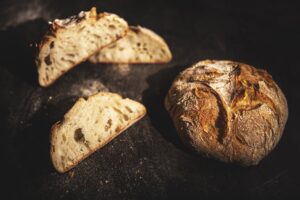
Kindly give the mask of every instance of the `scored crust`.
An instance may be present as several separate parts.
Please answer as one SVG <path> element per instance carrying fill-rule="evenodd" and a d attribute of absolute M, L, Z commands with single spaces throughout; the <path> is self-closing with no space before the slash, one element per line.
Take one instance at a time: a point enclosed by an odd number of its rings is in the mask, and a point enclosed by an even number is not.
<path fill-rule="evenodd" d="M 185 144 L 200 152 L 226 162 L 232 162 L 247 166 L 256 164 L 273 149 L 274 149 L 281 137 L 288 117 L 288 106 L 284 95 L 272 78 L 266 71 L 255 68 L 246 64 L 230 61 L 224 61 L 206 60 L 198 63 L 180 73 L 173 83 L 165 100 L 165 106 L 170 115 L 179 134 Z"/>
<path fill-rule="evenodd" d="M 141 104 L 135 101 L 128 99 L 123 99 L 119 94 L 105 92 L 101 92 L 86 99 L 80 98 L 70 110 L 65 115 L 63 120 L 54 124 L 51 130 L 51 146 L 50 151 L 52 162 L 56 170 L 61 173 L 65 172 L 76 166 L 76 165 L 94 152 L 108 143 L 129 127 L 142 118 L 146 113 L 145 107 Z M 76 132 L 80 129 L 83 139 L 76 140 Z M 93 116 L 99 110 L 98 117 Z M 107 116 L 114 117 L 112 118 L 107 118 Z M 82 148 L 79 152 L 78 148 Z"/>
<path fill-rule="evenodd" d="M 93 63 L 129 63 L 133 64 L 138 63 L 167 63 L 172 59 L 172 55 L 170 50 L 167 44 L 164 39 L 154 32 L 146 28 L 139 26 L 130 26 L 130 27 L 126 35 L 121 39 L 115 42 L 104 48 L 93 56 L 91 56 L 89 60 Z"/>
<path fill-rule="evenodd" d="M 36 61 L 39 77 L 39 81 L 40 85 L 45 87 L 50 85 L 62 75 L 75 66 L 82 62 L 101 49 L 124 36 L 128 30 L 128 26 L 127 22 L 115 14 L 107 13 L 103 13 L 97 14 L 96 8 L 94 6 L 91 10 L 86 12 L 82 11 L 77 15 L 61 20 L 57 19 L 50 23 L 50 29 L 49 33 L 45 35 L 39 46 L 39 52 Z"/>

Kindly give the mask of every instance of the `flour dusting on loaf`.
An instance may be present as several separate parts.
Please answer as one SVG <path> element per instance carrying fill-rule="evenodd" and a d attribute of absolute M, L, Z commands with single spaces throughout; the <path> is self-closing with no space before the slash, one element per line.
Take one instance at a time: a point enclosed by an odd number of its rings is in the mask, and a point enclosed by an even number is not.
<path fill-rule="evenodd" d="M 273 150 L 281 138 L 288 115 L 288 108 L 285 96 L 269 74 L 264 70 L 258 69 L 246 64 L 230 61 L 205 60 L 198 63 L 180 73 L 173 83 L 165 100 L 165 106 L 171 117 L 177 130 L 184 143 L 196 150 L 204 154 L 226 162 L 232 162 L 247 166 L 256 164 Z"/>

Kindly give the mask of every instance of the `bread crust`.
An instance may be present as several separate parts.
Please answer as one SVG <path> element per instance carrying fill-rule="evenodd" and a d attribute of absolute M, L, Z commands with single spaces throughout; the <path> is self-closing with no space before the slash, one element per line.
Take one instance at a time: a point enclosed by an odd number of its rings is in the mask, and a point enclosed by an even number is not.
<path fill-rule="evenodd" d="M 288 116 L 288 106 L 284 95 L 272 78 L 265 70 L 257 69 L 249 65 L 243 63 L 228 61 L 205 60 L 198 63 L 180 73 L 173 83 L 165 99 L 165 106 L 171 117 L 179 135 L 185 144 L 199 152 L 222 161 L 235 163 L 246 166 L 255 165 L 259 163 L 261 159 L 273 150 L 281 138 Z"/>

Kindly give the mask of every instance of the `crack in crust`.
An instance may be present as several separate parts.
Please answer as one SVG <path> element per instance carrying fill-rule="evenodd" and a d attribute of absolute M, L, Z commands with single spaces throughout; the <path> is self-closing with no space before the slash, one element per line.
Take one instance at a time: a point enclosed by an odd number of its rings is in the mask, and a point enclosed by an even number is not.
<path fill-rule="evenodd" d="M 173 83 L 165 100 L 165 106 L 170 115 L 179 134 L 184 142 L 198 151 L 205 154 L 226 162 L 232 162 L 247 166 L 256 164 L 274 148 L 280 139 L 288 116 L 288 109 L 286 100 L 283 94 L 272 78 L 266 71 L 255 68 L 246 64 L 229 61 L 218 61 L 206 60 L 198 63 L 180 73 Z"/>

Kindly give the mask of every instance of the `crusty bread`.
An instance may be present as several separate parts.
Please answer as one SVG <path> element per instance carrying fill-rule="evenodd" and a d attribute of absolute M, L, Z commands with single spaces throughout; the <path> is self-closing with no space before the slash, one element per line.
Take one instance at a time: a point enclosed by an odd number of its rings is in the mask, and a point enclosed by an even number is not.
<path fill-rule="evenodd" d="M 194 149 L 205 154 L 226 162 L 233 162 L 246 166 L 255 165 L 273 149 L 274 149 L 281 137 L 288 117 L 288 106 L 284 95 L 272 78 L 266 71 L 255 68 L 246 64 L 229 61 L 215 61 L 207 60 L 200 62 L 185 70 L 176 78 L 171 87 L 165 100 L 165 105 L 183 142 Z"/>
<path fill-rule="evenodd" d="M 86 12 L 82 11 L 76 16 L 61 20 L 56 19 L 51 24 L 51 30 L 43 39 L 39 46 L 39 53 L 37 59 L 37 64 L 39 79 L 40 86 L 48 86 L 51 84 L 62 75 L 73 67 L 87 59 L 101 49 L 125 35 L 128 28 L 127 22 L 121 18 L 114 14 L 104 13 L 97 14 L 95 6 L 90 11 Z"/>
<path fill-rule="evenodd" d="M 145 107 L 141 104 L 135 101 L 128 99 L 123 99 L 119 94 L 105 92 L 101 92 L 88 98 L 87 100 L 80 98 L 75 104 L 65 115 L 63 120 L 53 125 L 51 132 L 51 154 L 52 162 L 56 170 L 62 173 L 67 171 L 72 168 L 85 158 L 109 142 L 145 115 L 146 111 Z"/>
<path fill-rule="evenodd" d="M 164 40 L 158 35 L 149 29 L 138 26 L 137 27 L 131 26 L 125 37 L 115 42 L 104 48 L 89 59 L 91 62 L 96 63 L 100 62 L 101 63 L 167 63 L 172 59 L 172 55 L 170 50 L 168 46 Z"/>

